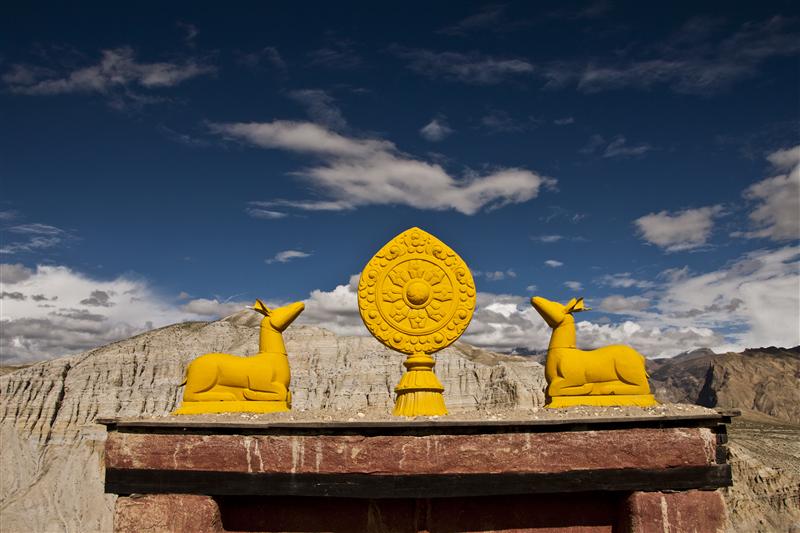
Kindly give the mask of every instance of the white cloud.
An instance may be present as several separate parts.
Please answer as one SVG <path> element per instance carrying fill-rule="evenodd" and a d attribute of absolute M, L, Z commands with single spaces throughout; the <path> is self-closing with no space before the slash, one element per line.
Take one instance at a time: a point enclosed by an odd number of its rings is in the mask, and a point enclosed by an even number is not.
<path fill-rule="evenodd" d="M 287 66 L 284 60 L 276 47 L 268 46 L 254 52 L 239 52 L 236 59 L 239 64 L 251 69 L 257 69 L 263 65 L 267 64 L 276 70 L 281 74 L 285 74 Z"/>
<path fill-rule="evenodd" d="M 330 330 L 340 335 L 353 335 L 364 336 L 369 334 L 360 317 L 357 300 L 357 287 L 360 275 L 356 273 L 350 277 L 348 285 L 339 285 L 330 291 L 313 290 L 305 301 L 306 310 L 298 317 L 298 323 L 303 324 L 317 325 Z"/>
<path fill-rule="evenodd" d="M 182 321 L 203 319 L 198 314 L 182 311 L 156 294 L 147 283 L 122 276 L 108 280 L 94 279 L 63 266 L 38 266 L 35 270 L 16 265 L 2 265 L 2 291 L 22 293 L 25 299 L 3 299 L 0 347 L 4 361 L 27 361 L 43 359 L 81 351 L 131 336 L 146 330 Z"/>
<path fill-rule="evenodd" d="M 214 318 L 226 316 L 242 310 L 253 304 L 250 302 L 220 301 L 216 298 L 212 299 L 199 298 L 193 299 L 182 305 L 180 309 L 185 312 L 195 315 L 200 315 L 206 318 Z"/>
<path fill-rule="evenodd" d="M 777 250 L 751 252 L 718 271 L 694 275 L 680 268 L 681 275 L 666 275 L 664 285 L 649 292 L 650 297 L 611 295 L 598 304 L 606 312 L 626 314 L 636 318 L 625 322 L 600 324 L 585 319 L 576 324 L 578 346 L 585 349 L 611 344 L 630 344 L 648 357 L 667 356 L 705 346 L 719 351 L 769 345 L 792 346 L 800 344 L 800 247 L 787 247 Z M 197 298 L 180 305 L 158 297 L 145 282 L 119 277 L 112 280 L 95 280 L 65 267 L 39 266 L 35 271 L 18 264 L 0 266 L 3 277 L 3 334 L 0 347 L 9 361 L 27 361 L 81 351 L 156 327 L 188 320 L 203 320 L 239 311 L 250 303 Z M 494 350 L 544 351 L 552 331 L 530 305 L 527 297 L 479 292 L 473 319 L 463 338 L 467 342 Z M 348 282 L 329 291 L 313 290 L 305 301 L 307 307 L 297 323 L 315 324 L 345 335 L 368 335 L 359 317 L 356 294 L 358 275 L 353 275 Z M 94 299 L 107 305 L 88 305 L 81 302 Z M 535 285 L 525 289 L 534 293 Z"/>
<path fill-rule="evenodd" d="M 10 90 L 17 93 L 31 95 L 49 95 L 69 93 L 107 93 L 116 88 L 123 88 L 132 86 L 147 89 L 175 86 L 189 79 L 215 72 L 214 67 L 192 60 L 181 63 L 167 62 L 146 63 L 137 61 L 133 50 L 129 47 L 102 50 L 102 57 L 97 64 L 77 69 L 64 74 L 59 74 L 45 69 L 23 65 L 16 65 L 2 77 Z"/>
<path fill-rule="evenodd" d="M 432 142 L 440 142 L 453 133 L 453 129 L 448 124 L 445 116 L 436 116 L 427 124 L 419 130 L 420 135 L 425 139 Z"/>
<path fill-rule="evenodd" d="M 603 158 L 622 157 L 634 157 L 642 155 L 651 150 L 652 150 L 652 146 L 645 143 L 634 145 L 629 145 L 625 137 L 620 135 L 619 135 L 607 145 L 603 153 Z"/>
<path fill-rule="evenodd" d="M 777 151 L 769 155 L 768 159 L 776 169 L 785 173 L 762 180 L 752 185 L 744 191 L 743 196 L 757 205 L 749 216 L 756 229 L 749 232 L 738 232 L 733 235 L 751 238 L 768 238 L 775 241 L 791 240 L 800 238 L 800 145 L 791 148 Z"/>
<path fill-rule="evenodd" d="M 723 212 L 722 206 L 716 205 L 695 209 L 689 209 L 674 213 L 664 211 L 649 214 L 639 218 L 634 222 L 642 238 L 649 243 L 654 244 L 670 252 L 694 249 L 704 246 L 707 242 L 712 232 L 714 218 L 720 216 Z"/>
<path fill-rule="evenodd" d="M 598 153 L 604 158 L 621 158 L 641 156 L 654 148 L 650 144 L 642 143 L 633 145 L 629 144 L 625 136 L 618 135 L 609 142 L 603 136 L 595 134 L 591 136 L 588 142 L 579 152 L 586 155 Z"/>
<path fill-rule="evenodd" d="M 615 61 L 582 65 L 553 65 L 546 73 L 556 86 L 576 80 L 579 89 L 590 92 L 628 87 L 646 89 L 665 84 L 678 93 L 708 94 L 726 88 L 738 81 L 756 76 L 762 64 L 771 58 L 795 55 L 800 49 L 800 42 L 792 19 L 776 15 L 762 22 L 746 22 L 735 32 L 724 38 L 712 37 L 715 22 L 709 19 L 693 19 L 660 46 L 644 49 L 644 54 L 625 54 Z"/>
<path fill-rule="evenodd" d="M 553 120 L 554 124 L 559 126 L 570 125 L 574 123 L 575 123 L 575 119 L 572 117 L 566 117 L 562 118 Z"/>
<path fill-rule="evenodd" d="M 295 259 L 299 259 L 309 257 L 313 254 L 296 250 L 286 250 L 278 252 L 275 256 L 271 258 L 266 260 L 266 264 L 279 263 L 285 263 Z"/>
<path fill-rule="evenodd" d="M 555 243 L 565 238 L 561 235 L 539 235 L 529 237 L 536 242 L 547 243 Z"/>
<path fill-rule="evenodd" d="M 564 263 L 560 261 L 552 259 L 551 259 L 544 261 L 544 264 L 552 268 L 557 268 L 563 266 Z"/>
<path fill-rule="evenodd" d="M 563 285 L 573 291 L 582 291 L 583 289 L 583 284 L 577 281 L 566 281 Z"/>
<path fill-rule="evenodd" d="M 507 278 L 516 278 L 517 276 L 516 272 L 512 269 L 504 271 L 475 272 L 475 277 L 482 275 L 488 281 L 499 281 L 503 280 Z"/>
<path fill-rule="evenodd" d="M 42 251 L 56 246 L 72 238 L 68 232 L 54 226 L 38 223 L 31 223 L 4 228 L 3 231 L 13 235 L 19 235 L 22 240 L 13 240 L 0 247 L 0 254 L 9 255 Z"/>
<path fill-rule="evenodd" d="M 498 28 L 506 30 L 514 23 L 506 18 L 506 5 L 501 5 L 494 4 L 483 7 L 478 13 L 466 17 L 453 24 L 437 30 L 437 33 L 453 36 L 463 36 L 471 32 L 479 30 L 484 30 L 503 31 Z"/>
<path fill-rule="evenodd" d="M 355 49 L 354 43 L 348 40 L 342 39 L 330 39 L 327 45 L 312 51 L 307 54 L 310 60 L 310 64 L 314 66 L 320 66 L 333 69 L 348 70 L 358 68 L 363 64 L 363 60 Z"/>
<path fill-rule="evenodd" d="M 250 206 L 245 209 L 245 212 L 250 216 L 254 218 L 265 219 L 277 219 L 286 217 L 288 214 L 272 209 L 266 209 L 262 206 L 264 202 L 249 202 Z M 265 206 L 269 208 L 269 205 Z"/>
<path fill-rule="evenodd" d="M 477 85 L 491 85 L 500 83 L 518 76 L 532 74 L 535 70 L 535 66 L 523 59 L 511 58 L 498 58 L 474 52 L 469 53 L 451 52 L 437 52 L 429 50 L 394 47 L 393 51 L 399 57 L 408 61 L 408 67 L 418 73 L 433 78 L 442 78 Z"/>
<path fill-rule="evenodd" d="M 658 308 L 662 316 L 669 317 L 670 322 L 689 324 L 718 329 L 727 328 L 735 330 L 727 335 L 737 348 L 775 345 L 789 347 L 800 344 L 800 247 L 795 246 L 772 250 L 760 250 L 748 253 L 724 268 L 703 274 L 687 275 L 670 284 L 659 301 Z"/>
<path fill-rule="evenodd" d="M 390 141 L 347 137 L 316 124 L 299 122 L 275 121 L 267 123 L 236 123 L 211 125 L 212 131 L 232 139 L 237 139 L 265 148 L 275 148 L 319 157 L 322 163 L 310 166 L 296 173 L 306 178 L 328 198 L 317 201 L 292 201 L 280 200 L 262 203 L 260 207 L 287 206 L 310 210 L 343 210 L 369 205 L 398 204 L 423 209 L 443 210 L 452 209 L 468 215 L 513 203 L 522 203 L 536 197 L 542 186 L 552 186 L 556 181 L 522 168 L 500 168 L 484 175 L 469 174 L 461 180 L 454 179 L 439 165 L 419 160 L 402 153 Z"/>
<path fill-rule="evenodd" d="M 0 283 L 5 285 L 10 284 L 15 284 L 29 278 L 33 275 L 33 271 L 20 263 L 11 264 L 9 263 L 2 263 L 0 266 Z"/>
<path fill-rule="evenodd" d="M 503 110 L 494 109 L 481 117 L 481 124 L 486 127 L 490 133 L 517 133 L 533 129 L 539 125 L 541 121 L 532 116 L 515 117 Z"/>
<path fill-rule="evenodd" d="M 334 98 L 324 91 L 317 89 L 307 89 L 303 90 L 295 90 L 289 92 L 289 97 L 305 106 L 309 115 L 313 121 L 334 130 L 341 130 L 347 128 L 347 123 L 340 109 L 335 104 Z"/>
<path fill-rule="evenodd" d="M 645 310 L 649 307 L 650 303 L 649 299 L 639 296 L 610 295 L 602 299 L 599 305 L 600 309 L 612 313 L 627 313 Z"/>
<path fill-rule="evenodd" d="M 634 279 L 629 272 L 622 272 L 603 276 L 597 281 L 603 285 L 615 288 L 637 288 L 644 289 L 651 288 L 655 286 L 653 282 L 645 280 Z"/>

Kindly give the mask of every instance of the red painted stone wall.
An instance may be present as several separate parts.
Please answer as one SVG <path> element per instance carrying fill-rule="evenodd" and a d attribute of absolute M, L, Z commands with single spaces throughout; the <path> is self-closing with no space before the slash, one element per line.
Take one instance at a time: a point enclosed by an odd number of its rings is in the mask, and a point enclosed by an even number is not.
<path fill-rule="evenodd" d="M 712 464 L 715 460 L 715 439 L 708 428 L 638 429 L 541 433 L 512 433 L 485 435 L 365 436 L 310 436 L 170 435 L 127 433 L 110 433 L 106 445 L 106 467 L 122 469 L 191 470 L 209 470 L 229 472 L 313 474 L 433 474 L 490 473 L 541 473 L 575 471 L 580 469 L 631 468 L 649 469 Z"/>

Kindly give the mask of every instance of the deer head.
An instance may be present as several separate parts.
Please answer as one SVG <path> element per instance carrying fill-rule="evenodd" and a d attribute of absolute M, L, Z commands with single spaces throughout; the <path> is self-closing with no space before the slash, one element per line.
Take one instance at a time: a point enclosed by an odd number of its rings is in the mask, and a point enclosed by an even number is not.
<path fill-rule="evenodd" d="M 282 307 L 270 310 L 261 300 L 257 299 L 252 309 L 260 313 L 265 317 L 262 321 L 262 328 L 268 325 L 272 329 L 278 332 L 283 332 L 297 317 L 304 309 L 304 302 L 295 302 Z"/>
<path fill-rule="evenodd" d="M 573 312 L 587 311 L 591 309 L 584 306 L 583 298 L 573 298 L 565 305 L 537 296 L 535 296 L 530 299 L 532 305 L 551 328 L 556 328 L 563 323 L 567 316 L 571 316 Z"/>

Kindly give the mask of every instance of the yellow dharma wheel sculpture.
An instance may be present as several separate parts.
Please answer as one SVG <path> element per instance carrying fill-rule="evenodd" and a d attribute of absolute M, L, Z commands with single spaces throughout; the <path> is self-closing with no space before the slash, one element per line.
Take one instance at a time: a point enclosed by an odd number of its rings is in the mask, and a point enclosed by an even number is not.
<path fill-rule="evenodd" d="M 470 323 L 475 307 L 476 291 L 471 273 L 465 262 L 450 248 L 434 236 L 418 228 L 414 227 L 398 235 L 381 248 L 363 269 L 358 288 L 359 311 L 365 325 L 382 344 L 409 356 L 403 363 L 407 370 L 395 390 L 397 397 L 393 414 L 398 416 L 439 415 L 447 414 L 443 396 L 444 388 L 433 372 L 435 362 L 431 355 L 455 342 Z"/>

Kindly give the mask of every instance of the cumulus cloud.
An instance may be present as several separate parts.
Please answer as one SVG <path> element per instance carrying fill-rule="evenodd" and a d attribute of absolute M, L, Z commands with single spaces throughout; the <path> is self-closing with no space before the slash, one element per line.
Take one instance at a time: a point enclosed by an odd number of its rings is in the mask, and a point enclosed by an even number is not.
<path fill-rule="evenodd" d="M 575 119 L 572 117 L 566 117 L 562 118 L 553 120 L 553 124 L 560 126 L 570 125 L 574 123 L 575 123 Z"/>
<path fill-rule="evenodd" d="M 543 263 L 549 267 L 553 268 L 557 268 L 563 266 L 564 263 L 560 261 L 552 259 L 548 259 Z"/>
<path fill-rule="evenodd" d="M 723 213 L 722 205 L 716 205 L 694 209 L 689 209 L 673 213 L 662 211 L 658 213 L 651 213 L 637 219 L 634 223 L 637 228 L 642 239 L 649 243 L 654 244 L 670 252 L 695 249 L 704 246 L 707 242 L 713 229 L 714 219 Z"/>
<path fill-rule="evenodd" d="M 648 308 L 650 304 L 649 300 L 641 296 L 610 295 L 601 300 L 599 306 L 602 310 L 612 313 L 628 313 L 637 311 L 641 311 Z"/>
<path fill-rule="evenodd" d="M 298 259 L 309 257 L 313 254 L 297 250 L 284 250 L 286 251 L 281 251 L 271 258 L 266 260 L 266 264 L 279 263 L 285 263 L 293 260 Z"/>
<path fill-rule="evenodd" d="M 0 283 L 4 284 L 14 284 L 25 280 L 29 278 L 33 275 L 33 271 L 20 263 L 2 263 L 0 266 Z"/>
<path fill-rule="evenodd" d="M 196 298 L 189 301 L 181 306 L 181 310 L 187 313 L 195 315 L 200 315 L 206 318 L 214 318 L 226 316 L 242 310 L 249 306 L 252 302 L 234 301 L 220 301 L 217 299 Z"/>
<path fill-rule="evenodd" d="M 749 217 L 756 229 L 748 232 L 738 232 L 733 235 L 751 238 L 766 238 L 776 241 L 792 240 L 800 238 L 800 144 L 791 148 L 774 152 L 767 157 L 775 169 L 784 173 L 760 181 L 750 186 L 744 191 L 743 196 L 756 205 Z"/>
<path fill-rule="evenodd" d="M 360 206 L 395 204 L 437 210 L 453 209 L 468 215 L 509 204 L 525 202 L 537 196 L 542 186 L 553 187 L 555 180 L 521 168 L 500 168 L 482 175 L 470 173 L 460 180 L 449 175 L 442 166 L 414 158 L 399 151 L 392 142 L 377 139 L 349 137 L 312 123 L 283 121 L 264 123 L 238 123 L 212 124 L 210 129 L 217 134 L 265 148 L 280 149 L 316 157 L 322 162 L 295 172 L 308 180 L 327 198 L 323 200 L 296 201 L 278 200 L 260 203 L 260 207 L 267 209 L 280 206 L 311 210 L 336 210 L 353 209 Z"/>
<path fill-rule="evenodd" d="M 442 115 L 434 117 L 430 122 L 420 129 L 419 134 L 425 139 L 432 142 L 440 142 L 453 133 L 453 129 L 448 124 L 446 118 Z"/>
<path fill-rule="evenodd" d="M 12 292 L 2 291 L 0 294 L 0 299 L 23 300 L 27 298 L 23 293 L 19 292 Z"/>
<path fill-rule="evenodd" d="M 348 284 L 337 285 L 332 291 L 313 290 L 305 301 L 306 310 L 297 318 L 299 324 L 317 325 L 330 330 L 340 335 L 352 335 L 363 336 L 369 334 L 360 317 L 357 300 L 357 288 L 360 275 L 355 274 L 350 277 Z"/>
<path fill-rule="evenodd" d="M 670 284 L 657 304 L 661 314 L 673 317 L 673 322 L 680 321 L 717 329 L 728 328 L 732 330 L 729 335 L 737 347 L 771 346 L 795 346 L 800 344 L 800 247 L 793 246 L 772 250 L 758 250 L 747 254 L 723 268 L 708 273 L 686 276 Z"/>
<path fill-rule="evenodd" d="M 39 266 L 32 270 L 18 265 L 3 264 L 2 291 L 42 297 L 53 303 L 42 304 L 42 298 L 4 299 L 0 326 L 3 332 L 0 342 L 0 349 L 6 362 L 18 362 L 38 360 L 81 351 L 131 336 L 149 329 L 187 320 L 198 320 L 207 318 L 194 313 L 182 311 L 156 294 L 146 282 L 127 278 L 123 276 L 108 280 L 95 279 L 63 266 Z M 103 302 L 110 304 L 110 295 L 117 295 L 116 305 L 95 305 Z"/>
<path fill-rule="evenodd" d="M 581 282 L 572 280 L 574 281 L 568 281 L 564 282 L 564 286 L 571 290 L 576 292 L 581 291 L 583 290 L 583 286 Z"/>
<path fill-rule="evenodd" d="M 105 93 L 118 86 L 135 85 L 144 88 L 172 87 L 192 78 L 214 72 L 215 68 L 190 60 L 182 64 L 167 62 L 146 63 L 137 61 L 133 49 L 128 47 L 103 50 L 101 60 L 97 64 L 72 71 L 63 76 L 55 75 L 49 76 L 40 70 L 22 65 L 17 65 L 2 78 L 12 92 L 33 95 L 48 95 L 81 92 L 92 92 Z"/>
<path fill-rule="evenodd" d="M 433 78 L 439 78 L 477 85 L 495 85 L 519 76 L 529 75 L 535 71 L 534 65 L 524 59 L 512 58 L 499 58 L 475 52 L 466 53 L 454 52 L 438 52 L 430 50 L 399 47 L 395 46 L 391 49 L 399 57 L 407 61 L 408 68 L 420 74 Z"/>
<path fill-rule="evenodd" d="M 111 307 L 115 305 L 115 303 L 111 301 L 111 295 L 116 294 L 112 291 L 94 290 L 89 297 L 80 301 L 81 304 L 90 306 Z"/>
<path fill-rule="evenodd" d="M 648 357 L 668 356 L 703 346 L 720 351 L 771 345 L 794 346 L 800 343 L 800 246 L 750 252 L 724 267 L 708 273 L 694 274 L 686 269 L 675 269 L 645 296 L 610 295 L 600 301 L 599 308 L 609 313 L 628 315 L 633 319 L 620 322 L 593 320 L 591 313 L 583 313 L 576 325 L 578 347 L 589 349 L 611 344 L 630 344 Z M 223 316 L 243 309 L 250 302 L 197 298 L 179 305 L 161 299 L 143 282 L 121 277 L 108 281 L 92 279 L 64 267 L 43 266 L 27 271 L 13 264 L 18 275 L 12 283 L 4 280 L 1 292 L 22 294 L 23 298 L 4 299 L 0 347 L 9 361 L 28 361 L 80 351 L 170 323 Z M 552 331 L 522 296 L 478 292 L 474 317 L 463 338 L 467 342 L 493 350 L 528 352 L 545 351 Z M 347 283 L 330 290 L 313 290 L 305 301 L 306 309 L 297 322 L 318 325 L 344 335 L 368 335 L 358 313 L 356 290 L 359 276 L 354 274 Z M 115 307 L 87 306 L 80 302 L 96 291 L 119 295 Z M 27 295 L 41 295 L 58 302 L 58 306 L 43 307 Z M 525 290 L 536 291 L 533 285 Z"/>

